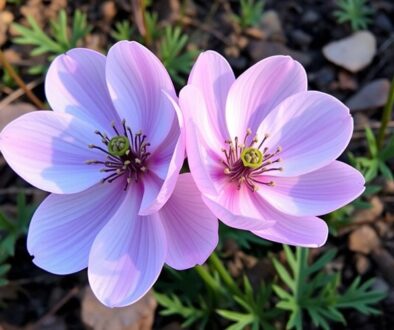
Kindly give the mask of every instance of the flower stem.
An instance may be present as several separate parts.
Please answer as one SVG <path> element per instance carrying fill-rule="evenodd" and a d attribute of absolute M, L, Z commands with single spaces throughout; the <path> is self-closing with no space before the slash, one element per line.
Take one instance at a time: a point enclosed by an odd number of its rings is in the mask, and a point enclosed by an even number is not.
<path fill-rule="evenodd" d="M 210 264 L 214 267 L 219 274 L 222 279 L 231 291 L 236 294 L 240 294 L 240 291 L 237 285 L 231 276 L 225 268 L 223 264 L 218 256 L 214 251 L 210 256 L 209 260 Z"/>
<path fill-rule="evenodd" d="M 26 95 L 37 108 L 42 109 L 44 108 L 44 105 L 38 97 L 29 89 L 21 78 L 16 72 L 6 58 L 2 50 L 0 50 L 0 64 L 2 64 L 4 68 L 17 84 L 26 94 Z"/>
<path fill-rule="evenodd" d="M 386 103 L 384 108 L 380 127 L 378 133 L 377 142 L 379 150 L 383 147 L 384 143 L 385 132 L 388 124 L 390 122 L 392 114 L 394 103 L 394 77 L 393 77 L 389 93 L 388 99 Z"/>
<path fill-rule="evenodd" d="M 196 266 L 194 269 L 204 282 L 211 288 L 213 292 L 218 293 L 220 293 L 222 289 L 220 286 L 210 274 L 204 266 Z"/>

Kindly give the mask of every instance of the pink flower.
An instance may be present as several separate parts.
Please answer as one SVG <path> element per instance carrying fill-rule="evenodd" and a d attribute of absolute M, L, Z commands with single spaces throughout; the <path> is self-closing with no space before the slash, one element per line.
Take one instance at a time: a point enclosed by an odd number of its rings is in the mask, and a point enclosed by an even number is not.
<path fill-rule="evenodd" d="M 107 57 L 87 49 L 74 49 L 55 59 L 48 71 L 45 85 L 47 98 L 54 111 L 39 111 L 22 116 L 8 125 L 0 135 L 1 151 L 11 167 L 23 178 L 34 186 L 52 193 L 39 207 L 33 216 L 28 235 L 28 249 L 39 267 L 56 274 L 66 274 L 76 272 L 88 267 L 89 282 L 100 301 L 109 306 L 122 306 L 130 304 L 142 297 L 157 279 L 164 263 L 176 269 L 184 269 L 203 263 L 215 247 L 218 239 L 218 221 L 205 206 L 189 173 L 178 176 L 185 155 L 183 127 L 177 116 L 178 109 L 174 87 L 164 67 L 152 53 L 136 42 L 119 42 L 111 48 Z"/>
<path fill-rule="evenodd" d="M 314 247 L 324 245 L 328 234 L 327 224 L 316 216 L 330 212 L 348 203 L 360 195 L 364 189 L 364 180 L 361 174 L 350 166 L 335 160 L 345 149 L 352 135 L 353 123 L 348 108 L 332 96 L 314 91 L 307 91 L 307 78 L 303 67 L 289 57 L 275 56 L 260 61 L 236 79 L 227 61 L 214 51 L 207 51 L 200 55 L 191 72 L 187 86 L 180 92 L 180 105 L 186 119 L 186 146 L 191 172 L 206 204 L 216 216 L 229 226 L 250 231 L 266 239 L 287 244 Z"/>

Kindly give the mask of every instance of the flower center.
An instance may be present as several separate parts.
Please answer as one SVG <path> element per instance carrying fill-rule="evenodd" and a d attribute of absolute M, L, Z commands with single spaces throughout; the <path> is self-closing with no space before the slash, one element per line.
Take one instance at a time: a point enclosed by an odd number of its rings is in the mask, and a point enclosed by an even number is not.
<path fill-rule="evenodd" d="M 95 130 L 95 134 L 99 135 L 104 146 L 103 147 L 92 144 L 88 145 L 89 148 L 99 150 L 106 154 L 106 158 L 104 161 L 94 160 L 87 160 L 85 164 L 102 164 L 104 167 L 100 171 L 108 174 L 101 181 L 102 183 L 106 182 L 110 183 L 121 177 L 126 178 L 125 190 L 132 181 L 138 182 L 139 178 L 148 170 L 147 163 L 150 154 L 146 149 L 151 145 L 146 140 L 146 136 L 140 131 L 134 134 L 126 124 L 125 119 L 122 122 L 122 129 L 119 131 L 113 121 L 112 126 L 115 135 L 110 138 L 104 133 Z"/>
<path fill-rule="evenodd" d="M 244 166 L 247 167 L 254 169 L 258 168 L 262 163 L 264 158 L 262 152 L 258 149 L 250 147 L 249 148 L 245 148 L 241 153 L 241 159 L 243 163 Z"/>
<path fill-rule="evenodd" d="M 237 184 L 238 189 L 240 189 L 243 182 L 251 191 L 257 191 L 259 184 L 274 186 L 274 182 L 270 181 L 266 182 L 262 180 L 262 175 L 267 172 L 276 171 L 282 171 L 283 167 L 277 167 L 273 165 L 282 161 L 277 155 L 282 151 L 281 147 L 277 147 L 276 151 L 269 153 L 267 147 L 262 148 L 269 136 L 267 133 L 256 148 L 255 145 L 260 141 L 256 135 L 251 139 L 252 132 L 248 128 L 243 141 L 241 144 L 237 136 L 234 138 L 234 142 L 231 140 L 226 140 L 227 147 L 222 149 L 226 158 L 221 162 L 225 165 L 224 172 L 228 177 L 230 182 L 233 182 Z"/>

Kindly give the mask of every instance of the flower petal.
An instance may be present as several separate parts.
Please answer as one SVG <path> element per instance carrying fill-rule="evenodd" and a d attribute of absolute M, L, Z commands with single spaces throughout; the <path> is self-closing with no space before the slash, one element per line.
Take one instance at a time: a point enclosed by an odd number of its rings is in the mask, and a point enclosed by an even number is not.
<path fill-rule="evenodd" d="M 270 210 L 266 210 L 267 215 L 277 220 L 273 226 L 259 231 L 251 231 L 256 235 L 265 239 L 284 244 L 307 247 L 319 247 L 325 244 L 328 236 L 328 228 L 326 223 L 321 219 L 314 217 L 295 217 L 281 213 L 271 208 Z"/>
<path fill-rule="evenodd" d="M 228 96 L 226 106 L 226 120 L 231 139 L 237 136 L 242 138 L 249 127 L 254 134 L 259 125 L 270 112 L 281 102 L 293 94 L 307 90 L 307 78 L 306 73 L 302 65 L 287 56 L 272 56 L 257 63 L 251 67 L 236 79 L 235 83 L 231 87 Z"/>
<path fill-rule="evenodd" d="M 359 196 L 364 190 L 365 181 L 362 175 L 356 170 L 347 164 L 337 161 L 335 161 L 328 165 L 315 171 L 296 177 L 271 177 L 267 181 L 275 181 L 275 187 L 260 185 L 258 192 L 262 198 L 268 201 L 269 203 L 282 212 L 296 216 L 308 216 L 325 214 L 333 211 L 347 204 Z"/>
<path fill-rule="evenodd" d="M 118 208 L 126 194 L 123 190 L 123 185 L 116 182 L 110 184 L 98 184 L 80 193 L 63 195 L 52 194 L 45 199 L 35 212 L 30 224 L 27 240 L 27 247 L 30 254 L 34 257 L 33 262 L 39 267 L 56 274 L 67 274 L 79 271 L 87 267 L 89 254 L 93 241 L 98 233 L 112 216 Z"/>
<path fill-rule="evenodd" d="M 176 187 L 173 194 L 163 208 L 158 212 L 166 231 L 168 246 L 168 253 L 166 263 L 173 268 L 180 270 L 190 268 L 199 264 L 203 264 L 215 248 L 218 242 L 218 220 L 203 203 L 201 196 L 190 174 L 190 172 L 179 176 Z"/>
<path fill-rule="evenodd" d="M 344 151 L 350 140 L 353 129 L 353 121 L 347 107 L 334 97 L 324 93 L 312 91 L 308 91 L 294 95 L 285 100 L 274 110 L 270 112 L 258 129 L 257 135 L 261 137 L 266 134 L 270 134 L 264 146 L 268 148 L 268 152 L 274 152 L 279 145 L 282 149 L 280 155 L 283 171 L 269 172 L 276 176 L 296 176 L 316 170 L 332 162 Z"/>
<path fill-rule="evenodd" d="M 199 55 L 193 67 L 188 80 L 188 84 L 194 86 L 200 90 L 205 100 L 206 106 L 194 111 L 198 111 L 196 119 L 201 130 L 205 131 L 204 126 L 209 130 L 215 130 L 216 135 L 221 137 L 223 141 L 229 137 L 225 120 L 225 106 L 228 93 L 231 86 L 235 80 L 234 74 L 229 64 L 225 58 L 215 51 L 205 51 Z M 185 109 L 187 112 L 192 110 Z M 203 110 L 207 112 L 202 114 Z"/>
<path fill-rule="evenodd" d="M 85 161 L 91 159 L 102 159 L 104 153 L 88 148 L 88 144 L 93 143 L 101 144 L 99 137 L 94 133 L 95 128 L 77 118 L 65 113 L 57 113 L 50 111 L 41 111 L 26 114 L 13 121 L 4 128 L 0 135 L 0 148 L 5 158 L 14 171 L 24 179 L 40 189 L 55 193 L 75 193 L 86 189 L 97 183 L 102 177 L 98 165 L 87 165 Z"/>
<path fill-rule="evenodd" d="M 166 70 L 157 57 L 145 47 L 136 42 L 121 41 L 114 45 L 109 51 L 107 58 L 107 64 L 106 68 L 107 82 L 114 105 L 118 112 L 121 119 L 126 119 L 128 125 L 136 132 L 140 130 L 147 135 L 147 139 L 151 144 L 151 148 L 155 149 L 168 134 L 172 126 L 173 121 L 176 120 L 176 115 L 172 108 L 168 107 L 168 101 L 161 91 L 163 90 L 176 99 L 174 87 Z"/>
<path fill-rule="evenodd" d="M 186 149 L 191 173 L 198 187 L 202 193 L 207 193 L 211 195 L 217 194 L 214 177 L 217 172 L 223 172 L 224 168 L 221 161 L 221 157 L 218 153 L 222 147 L 219 143 L 219 137 L 211 130 L 199 127 L 197 116 L 197 110 L 206 106 L 199 90 L 193 86 L 185 86 L 180 93 L 180 105 L 184 115 L 185 120 L 186 144 Z M 208 112 L 202 111 L 202 114 Z"/>
<path fill-rule="evenodd" d="M 238 189 L 235 183 L 227 182 L 227 178 L 223 178 L 220 191 L 216 196 L 203 195 L 203 200 L 213 213 L 225 224 L 232 227 L 247 230 L 260 230 L 272 226 L 276 219 L 269 219 L 260 208 L 259 196 L 254 192 L 248 189 L 245 185 L 241 185 L 240 189 Z"/>
<path fill-rule="evenodd" d="M 149 160 L 149 169 L 156 175 L 158 179 L 162 178 L 163 180 L 155 180 L 152 176 L 148 178 L 149 182 L 144 179 L 144 196 L 141 205 L 139 215 L 147 215 L 158 211 L 167 201 L 174 189 L 181 168 L 185 158 L 185 135 L 182 115 L 176 102 L 168 95 L 167 95 L 169 103 L 170 101 L 178 116 L 178 120 L 167 137 L 151 156 Z"/>
<path fill-rule="evenodd" d="M 115 121 L 119 122 L 119 118 L 111 100 L 106 83 L 105 74 L 105 68 L 106 58 L 101 54 L 93 50 L 81 48 L 77 48 L 68 51 L 68 52 L 55 58 L 51 64 L 48 71 L 45 82 L 45 89 L 47 98 L 50 105 L 55 111 L 69 113 L 83 120 L 91 123 L 97 129 L 103 130 L 106 129 L 111 131 L 111 122 Z"/>
<path fill-rule="evenodd" d="M 151 216 L 143 217 L 137 215 L 141 200 L 142 188 L 137 184 L 131 184 L 129 188 L 125 199 L 112 218 L 99 233 L 94 241 L 89 257 L 88 274 L 90 285 L 97 298 L 104 304 L 110 307 L 122 307 L 133 303 L 142 297 L 152 286 L 158 277 L 163 266 L 167 253 L 167 247 L 166 234 L 160 219 L 156 214 Z"/>

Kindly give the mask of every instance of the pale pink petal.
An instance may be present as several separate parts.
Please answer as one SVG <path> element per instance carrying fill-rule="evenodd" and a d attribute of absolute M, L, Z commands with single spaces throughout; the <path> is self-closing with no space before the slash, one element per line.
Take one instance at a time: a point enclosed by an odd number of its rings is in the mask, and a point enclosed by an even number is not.
<path fill-rule="evenodd" d="M 274 152 L 279 145 L 282 150 L 279 155 L 282 161 L 279 165 L 284 171 L 273 171 L 268 173 L 274 176 L 296 176 L 316 170 L 332 162 L 344 151 L 350 140 L 353 129 L 353 121 L 347 107 L 335 98 L 327 94 L 313 91 L 308 91 L 291 96 L 280 104 L 276 109 L 269 113 L 259 128 L 257 135 L 261 138 L 266 134 L 270 135 L 262 147 L 268 147 L 268 152 Z"/>
<path fill-rule="evenodd" d="M 40 189 L 55 193 L 75 193 L 86 189 L 99 182 L 102 176 L 97 165 L 87 165 L 85 161 L 93 159 L 102 160 L 106 154 L 99 151 L 88 148 L 88 144 L 101 144 L 99 137 L 94 133 L 95 128 L 77 118 L 65 113 L 46 111 L 41 111 L 23 115 L 6 126 L 0 134 L 0 148 L 6 160 L 13 170 L 24 179 Z"/>
<path fill-rule="evenodd" d="M 191 172 L 195 181 L 201 192 L 213 195 L 217 194 L 215 183 L 215 176 L 217 172 L 223 172 L 224 168 L 222 162 L 223 156 L 221 150 L 222 146 L 219 136 L 207 127 L 199 127 L 198 112 L 195 112 L 206 106 L 198 89 L 192 86 L 185 86 L 180 93 L 180 106 L 184 114 L 185 121 L 186 143 L 186 151 Z M 208 112 L 200 112 L 203 114 Z"/>
<path fill-rule="evenodd" d="M 308 216 L 325 214 L 333 211 L 349 203 L 359 196 L 364 190 L 365 181 L 362 175 L 356 170 L 347 164 L 337 161 L 335 161 L 328 165 L 315 171 L 296 177 L 267 177 L 266 180 L 275 182 L 275 186 L 273 187 L 263 185 L 259 186 L 258 194 L 276 208 L 282 212 L 296 216 Z"/>
<path fill-rule="evenodd" d="M 227 60 L 221 55 L 214 51 L 205 51 L 199 55 L 193 67 L 188 80 L 188 84 L 192 85 L 200 90 L 205 100 L 206 106 L 195 110 L 199 112 L 196 117 L 199 121 L 198 123 L 201 128 L 207 127 L 211 130 L 215 130 L 217 136 L 221 136 L 223 141 L 229 137 L 225 120 L 225 108 L 228 92 L 235 79 L 234 74 Z M 202 114 L 203 111 L 208 113 Z"/>
<path fill-rule="evenodd" d="M 161 221 L 157 214 L 145 217 L 138 216 L 138 211 L 140 204 L 142 189 L 138 184 L 131 184 L 128 189 L 126 198 L 111 219 L 99 233 L 93 243 L 89 258 L 88 269 L 89 282 L 96 297 L 105 305 L 111 307 L 122 307 L 133 303 L 140 299 L 152 286 L 158 277 L 164 264 L 167 253 L 167 247 L 166 234 Z"/>
<path fill-rule="evenodd" d="M 43 201 L 35 212 L 30 224 L 27 240 L 27 247 L 30 254 L 34 257 L 33 262 L 39 267 L 56 274 L 67 274 L 79 271 L 87 267 L 89 254 L 94 238 L 116 211 L 126 195 L 120 182 L 115 182 L 111 184 L 98 184 L 82 192 L 74 194 L 52 194 Z"/>
<path fill-rule="evenodd" d="M 200 191 L 204 194 L 217 195 L 220 188 L 218 182 L 218 178 L 220 174 L 224 173 L 224 167 L 221 161 L 222 159 L 219 154 L 208 146 L 203 135 L 199 131 L 198 127 L 190 119 L 186 127 L 186 147 L 188 158 L 188 162 L 190 169 L 190 171 Z"/>
<path fill-rule="evenodd" d="M 167 137 L 151 156 L 149 160 L 149 170 L 154 174 L 148 177 L 149 182 L 144 179 L 144 195 L 139 214 L 142 215 L 147 215 L 158 211 L 167 201 L 174 189 L 181 168 L 185 158 L 185 136 L 183 120 L 179 107 L 173 99 L 167 94 L 169 100 L 173 105 L 178 117 L 176 123 Z"/>
<path fill-rule="evenodd" d="M 201 194 L 197 188 L 190 174 L 190 173 L 180 175 L 174 192 L 163 208 L 158 212 L 166 231 L 168 246 L 168 254 L 166 259 L 166 263 L 173 268 L 180 270 L 190 268 L 199 264 L 203 264 L 215 248 L 218 242 L 218 220 L 205 205 L 201 198 Z"/>
<path fill-rule="evenodd" d="M 219 152 L 224 145 L 228 137 L 223 138 L 222 133 L 212 127 L 214 119 L 210 117 L 210 112 L 208 109 L 203 95 L 199 89 L 192 85 L 186 85 L 181 91 L 179 97 L 179 103 L 184 117 L 186 128 L 189 121 L 192 121 L 203 135 L 206 144 L 212 149 Z M 185 134 L 187 134 L 189 129 L 187 129 Z M 186 141 L 188 145 L 188 137 Z"/>
<path fill-rule="evenodd" d="M 256 193 L 248 189 L 245 185 L 241 185 L 240 190 L 234 182 L 227 182 L 227 178 L 223 178 L 221 182 L 221 188 L 216 195 L 203 194 L 203 199 L 206 204 L 215 215 L 225 224 L 232 227 L 247 230 L 257 230 L 266 228 L 272 226 L 275 220 L 268 217 L 266 215 L 261 209 L 259 204 L 260 198 Z"/>
<path fill-rule="evenodd" d="M 265 210 L 267 215 L 276 220 L 275 224 L 272 226 L 263 230 L 253 231 L 254 234 L 263 238 L 269 240 L 279 243 L 298 246 L 309 247 L 319 247 L 325 244 L 328 236 L 328 228 L 326 223 L 318 217 L 296 217 L 284 214 L 271 208 Z"/>
<path fill-rule="evenodd" d="M 92 124 L 96 129 L 105 130 L 103 129 L 111 130 L 111 121 L 119 122 L 119 118 L 110 98 L 106 83 L 105 74 L 105 68 L 106 58 L 101 54 L 93 50 L 81 48 L 77 48 L 68 51 L 68 52 L 55 58 L 51 64 L 47 73 L 45 83 L 45 89 L 47 98 L 50 105 L 54 111 L 69 113 L 79 118 Z"/>
<path fill-rule="evenodd" d="M 121 41 L 112 46 L 107 56 L 106 73 L 108 87 L 114 105 L 118 112 L 121 119 L 126 119 L 127 125 L 131 127 L 134 132 L 142 130 L 143 134 L 147 134 L 147 141 L 151 143 L 151 148 L 154 150 L 168 134 L 176 117 L 175 111 L 170 107 L 167 98 L 163 95 L 162 90 L 176 99 L 174 87 L 166 70 L 157 57 L 145 47 L 136 42 Z"/>
<path fill-rule="evenodd" d="M 261 61 L 252 66 L 239 77 L 231 87 L 228 96 L 226 106 L 226 120 L 231 139 L 237 136 L 242 138 L 249 127 L 254 134 L 259 125 L 266 116 L 281 102 L 293 94 L 307 90 L 307 78 L 306 73 L 302 65 L 287 56 L 272 56 Z"/>

